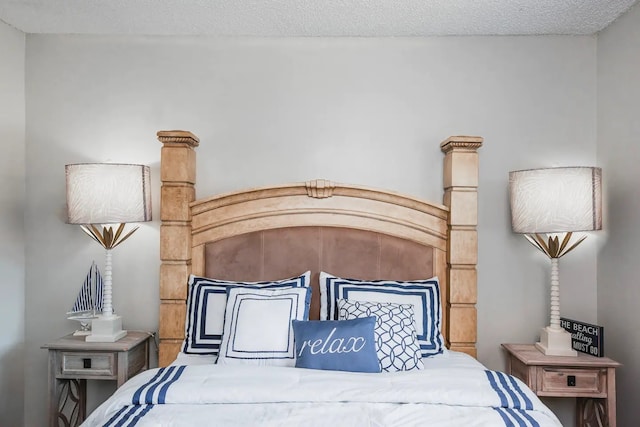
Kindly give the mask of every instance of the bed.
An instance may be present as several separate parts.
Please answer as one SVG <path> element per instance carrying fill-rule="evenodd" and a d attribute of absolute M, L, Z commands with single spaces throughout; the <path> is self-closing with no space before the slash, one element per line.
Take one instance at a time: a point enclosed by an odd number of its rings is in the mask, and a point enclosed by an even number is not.
<path fill-rule="evenodd" d="M 443 204 L 428 202 L 394 192 L 319 180 L 253 189 L 205 198 L 195 198 L 197 137 L 188 131 L 161 131 L 161 186 L 159 367 L 133 377 L 86 419 L 85 426 L 120 425 L 295 426 L 411 426 L 423 425 L 462 426 L 560 426 L 557 419 L 522 382 L 504 373 L 488 370 L 476 360 L 477 215 L 478 148 L 483 144 L 481 137 L 457 136 L 443 141 Z"/>

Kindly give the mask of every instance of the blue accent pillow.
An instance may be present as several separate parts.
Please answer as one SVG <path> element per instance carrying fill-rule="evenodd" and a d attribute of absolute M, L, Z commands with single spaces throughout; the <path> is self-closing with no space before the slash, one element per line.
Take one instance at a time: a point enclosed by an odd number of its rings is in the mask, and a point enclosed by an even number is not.
<path fill-rule="evenodd" d="M 220 280 L 190 275 L 188 283 L 187 311 L 185 326 L 185 339 L 181 348 L 182 352 L 189 354 L 218 355 L 220 347 L 224 324 L 225 309 L 227 301 L 227 290 L 232 287 L 246 287 L 254 289 L 282 289 L 302 287 L 310 287 L 310 270 L 299 276 L 277 281 L 253 282 L 240 282 Z"/>
<path fill-rule="evenodd" d="M 403 281 L 383 280 L 370 280 L 348 279 L 337 277 L 325 272 L 320 272 L 320 291 L 321 299 L 320 320 L 334 320 L 338 318 L 337 311 L 337 299 L 344 299 L 355 301 L 362 301 L 403 304 L 413 305 L 415 316 L 417 338 L 423 358 L 444 352 L 445 345 L 441 330 L 442 309 L 439 282 L 437 277 L 424 280 Z"/>
<path fill-rule="evenodd" d="M 295 340 L 296 356 L 295 367 L 313 369 L 358 372 L 372 372 L 377 373 L 381 371 L 376 351 L 374 333 L 376 318 L 372 316 L 358 319 L 339 321 L 292 321 Z"/>

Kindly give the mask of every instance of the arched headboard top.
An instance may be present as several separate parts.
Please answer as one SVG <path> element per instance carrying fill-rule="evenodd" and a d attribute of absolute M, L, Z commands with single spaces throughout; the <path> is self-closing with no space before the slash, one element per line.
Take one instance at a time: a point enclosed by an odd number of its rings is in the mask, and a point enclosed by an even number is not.
<path fill-rule="evenodd" d="M 449 208 L 442 204 L 437 204 L 397 192 L 359 185 L 338 183 L 323 179 L 318 179 L 309 181 L 260 187 L 216 195 L 191 202 L 190 206 L 194 214 L 210 209 L 254 199 L 286 196 L 291 195 L 305 195 L 312 198 L 320 199 L 329 198 L 333 196 L 355 197 L 387 202 L 397 205 L 401 205 L 435 215 L 446 219 Z"/>
<path fill-rule="evenodd" d="M 434 204 L 397 193 L 360 186 L 336 183 L 326 180 L 314 180 L 305 182 L 253 189 L 219 195 L 191 203 L 193 247 L 243 233 L 278 228 L 301 226 L 330 226 L 366 230 L 398 237 L 444 250 L 446 246 L 448 207 Z"/>

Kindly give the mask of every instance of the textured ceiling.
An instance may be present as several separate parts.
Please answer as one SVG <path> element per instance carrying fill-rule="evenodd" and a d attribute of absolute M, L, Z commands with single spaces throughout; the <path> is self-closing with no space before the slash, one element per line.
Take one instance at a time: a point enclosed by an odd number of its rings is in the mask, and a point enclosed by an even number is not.
<path fill-rule="evenodd" d="M 400 36 L 465 35 L 593 34 L 604 28 L 633 5 L 638 0 L 0 0 L 0 20 L 27 33 L 88 34 L 122 34 L 252 36 L 267 37 L 290 36 Z"/>

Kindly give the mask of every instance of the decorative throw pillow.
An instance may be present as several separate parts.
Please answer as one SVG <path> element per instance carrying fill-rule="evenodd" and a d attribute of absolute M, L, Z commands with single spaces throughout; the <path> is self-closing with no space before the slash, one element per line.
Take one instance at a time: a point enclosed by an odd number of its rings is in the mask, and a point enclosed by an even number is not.
<path fill-rule="evenodd" d="M 308 320 L 311 288 L 269 289 L 259 289 L 244 287 L 229 288 L 224 323 L 224 329 L 217 364 L 244 364 L 290 366 L 295 366 L 295 351 L 294 338 L 291 322 L 295 320 Z"/>
<path fill-rule="evenodd" d="M 377 355 L 382 370 L 387 372 L 406 371 L 424 368 L 421 352 L 417 342 L 413 306 L 405 304 L 353 301 L 338 299 L 338 306 L 339 320 L 345 320 L 375 316 L 376 322 L 374 332 Z"/>
<path fill-rule="evenodd" d="M 376 352 L 374 341 L 375 316 L 357 319 L 340 321 L 292 321 L 295 338 L 296 356 L 296 367 L 303 368 L 357 372 L 380 372 L 380 366 Z"/>
<path fill-rule="evenodd" d="M 247 287 L 263 289 L 282 289 L 298 287 L 308 287 L 310 282 L 310 271 L 296 277 L 277 281 L 255 282 L 237 282 L 212 279 L 193 275 L 189 276 L 188 288 L 187 311 L 185 325 L 185 339 L 181 348 L 183 353 L 192 354 L 218 355 L 223 329 L 225 308 L 227 301 L 227 289 L 231 287 Z"/>
<path fill-rule="evenodd" d="M 442 313 L 439 283 L 437 277 L 424 280 L 405 281 L 344 279 L 325 272 L 320 272 L 320 291 L 321 299 L 320 320 L 332 320 L 337 319 L 337 299 L 347 299 L 353 301 L 387 302 L 413 305 L 414 309 L 417 338 L 423 357 L 439 354 L 444 351 L 444 339 L 440 331 Z"/>

